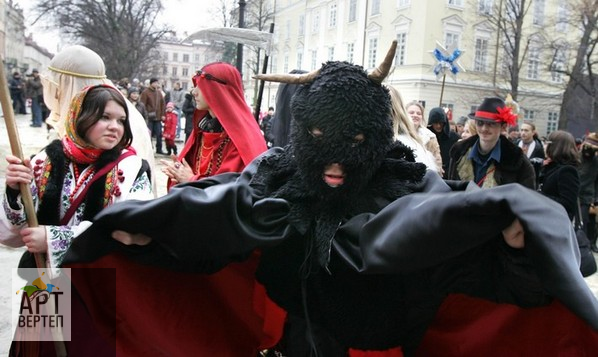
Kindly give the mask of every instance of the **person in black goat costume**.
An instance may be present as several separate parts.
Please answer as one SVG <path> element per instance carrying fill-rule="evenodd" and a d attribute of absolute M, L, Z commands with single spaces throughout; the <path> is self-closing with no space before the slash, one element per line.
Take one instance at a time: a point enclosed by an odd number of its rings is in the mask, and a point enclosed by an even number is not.
<path fill-rule="evenodd" d="M 566 348 L 575 355 L 598 350 L 598 303 L 579 274 L 579 257 L 572 227 L 562 207 L 539 194 L 517 184 L 482 190 L 470 183 L 445 181 L 415 161 L 411 150 L 393 139 L 389 95 L 381 83 L 389 71 L 396 46 L 395 41 L 381 66 L 368 75 L 360 66 L 338 61 L 326 62 L 319 70 L 301 75 L 259 75 L 264 80 L 301 84 L 292 101 L 293 125 L 290 144 L 285 149 L 273 148 L 255 160 L 240 174 L 228 173 L 174 187 L 168 195 L 149 202 L 125 202 L 102 211 L 66 255 L 67 266 L 90 266 L 118 252 L 131 264 L 187 274 L 212 274 L 233 263 L 243 269 L 247 257 L 260 251 L 258 268 L 249 271 L 265 288 L 268 297 L 287 312 L 285 332 L 280 348 L 287 356 L 334 356 L 367 354 L 371 351 L 427 356 L 502 355 L 527 353 L 549 355 Z M 178 340 L 201 355 L 207 348 L 201 340 L 212 332 L 193 330 L 194 341 Z M 283 319 L 269 320 L 263 310 L 256 314 L 277 332 L 269 344 L 275 343 L 283 329 Z M 167 324 L 181 325 L 171 312 Z M 252 356 L 252 352 L 238 350 L 236 355 Z M 177 301 L 177 305 L 193 299 L 182 296 Z M 260 339 L 245 326 L 245 334 Z M 143 310 L 143 300 L 135 308 Z M 211 309 L 198 305 L 195 310 Z M 238 338 L 231 332 L 231 342 Z"/>

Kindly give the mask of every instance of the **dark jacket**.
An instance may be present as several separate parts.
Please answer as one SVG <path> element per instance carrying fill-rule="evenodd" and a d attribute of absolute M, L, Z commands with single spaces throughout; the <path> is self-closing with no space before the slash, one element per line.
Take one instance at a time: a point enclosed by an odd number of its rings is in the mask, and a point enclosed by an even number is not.
<path fill-rule="evenodd" d="M 163 96 L 160 90 L 157 90 L 150 86 L 144 90 L 141 94 L 139 101 L 144 104 L 146 109 L 148 113 L 148 121 L 160 121 L 165 114 L 165 101 Z"/>
<path fill-rule="evenodd" d="M 190 93 L 185 94 L 185 99 L 182 107 L 182 111 L 185 117 L 185 134 L 189 136 L 193 129 L 193 116 L 195 109 L 195 100 Z"/>
<path fill-rule="evenodd" d="M 541 193 L 559 203 L 565 208 L 570 219 L 572 219 L 577 208 L 577 199 L 579 194 L 580 182 L 578 171 L 575 166 L 552 162 L 543 167 L 539 176 L 539 185 L 538 189 Z"/>
<path fill-rule="evenodd" d="M 531 164 L 520 148 L 508 140 L 504 135 L 499 136 L 499 143 L 501 146 L 501 162 L 496 164 L 496 170 L 494 173 L 494 177 L 498 185 L 502 185 L 510 183 L 519 183 L 531 189 L 535 189 L 536 183 L 536 177 L 535 172 Z M 461 180 L 459 175 L 457 166 L 460 160 L 467 154 L 469 150 L 477 141 L 479 137 L 476 135 L 459 142 L 454 145 L 450 152 L 450 162 L 448 171 L 446 174 L 448 179 L 453 180 Z"/>
<path fill-rule="evenodd" d="M 598 201 L 598 158 L 592 153 L 590 157 L 581 154 L 581 164 L 579 168 L 580 186 L 580 192 L 579 196 L 581 204 L 585 205 L 589 205 Z"/>
<path fill-rule="evenodd" d="M 147 125 L 148 119 L 148 114 L 145 105 L 139 101 L 133 103 L 136 109 L 137 109 L 144 119 Z"/>
<path fill-rule="evenodd" d="M 442 167 L 445 173 L 444 177 L 448 179 L 447 172 L 450 156 L 450 151 L 452 147 L 459 139 L 459 135 L 453 131 L 450 130 L 450 125 L 442 108 L 434 108 L 429 112 L 428 125 L 428 129 L 432 131 L 436 135 L 440 148 L 442 160 Z M 444 123 L 443 131 L 439 133 L 434 130 L 432 126 L 435 123 Z"/>

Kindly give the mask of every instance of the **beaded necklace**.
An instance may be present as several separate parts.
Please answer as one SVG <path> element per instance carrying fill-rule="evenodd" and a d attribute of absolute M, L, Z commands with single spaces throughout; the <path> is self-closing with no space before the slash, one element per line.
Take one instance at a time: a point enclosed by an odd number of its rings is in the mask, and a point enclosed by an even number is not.
<path fill-rule="evenodd" d="M 202 176 L 210 176 L 212 173 L 214 157 L 214 154 L 216 154 L 216 162 L 215 171 L 218 171 L 222 163 L 223 157 L 223 153 L 224 149 L 231 139 L 227 135 L 222 141 L 219 145 L 215 152 L 213 150 L 209 156 L 208 166 L 205 173 Z M 209 147 L 209 148 L 204 146 L 203 136 L 201 142 L 201 146 L 198 155 L 197 154 L 196 166 L 198 173 L 201 175 L 201 163 L 204 159 L 208 159 L 208 157 L 203 157 L 202 152 L 203 154 L 204 149 L 209 150 L 213 148 L 213 146 Z"/>
<path fill-rule="evenodd" d="M 95 171 L 95 166 L 89 166 L 83 170 L 82 174 L 80 174 L 78 165 L 75 163 L 73 163 L 74 181 L 76 183 L 75 187 L 69 196 L 69 202 L 72 203 L 76 195 L 80 190 L 83 184 L 84 184 L 94 175 Z"/>

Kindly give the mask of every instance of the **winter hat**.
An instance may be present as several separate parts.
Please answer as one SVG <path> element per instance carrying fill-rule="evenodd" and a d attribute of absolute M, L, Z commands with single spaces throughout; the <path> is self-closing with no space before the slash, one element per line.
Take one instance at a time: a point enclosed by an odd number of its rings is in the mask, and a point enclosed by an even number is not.
<path fill-rule="evenodd" d="M 511 125 L 515 125 L 517 121 L 517 115 L 513 113 L 510 107 L 507 107 L 503 99 L 496 97 L 491 97 L 489 98 L 485 98 L 482 103 L 477 109 L 475 113 L 474 119 L 488 122 L 505 123 Z"/>
<path fill-rule="evenodd" d="M 150 84 L 154 84 L 152 83 L 157 82 L 160 81 L 156 78 L 154 77 L 150 79 Z"/>
<path fill-rule="evenodd" d="M 428 121 L 428 125 L 431 125 L 436 123 L 440 123 L 447 124 L 446 115 L 443 109 L 439 107 L 435 107 L 437 108 L 432 108 L 429 113 Z"/>
<path fill-rule="evenodd" d="M 169 109 L 174 109 L 175 106 L 173 102 L 169 102 L 166 104 L 166 108 Z"/>
<path fill-rule="evenodd" d="M 456 125 L 463 125 L 461 126 L 465 125 L 465 124 L 468 119 L 467 117 L 463 116 L 462 116 L 457 120 Z"/>
<path fill-rule="evenodd" d="M 136 87 L 132 86 L 128 88 L 127 92 L 130 97 L 131 93 L 139 93 L 139 89 Z"/>

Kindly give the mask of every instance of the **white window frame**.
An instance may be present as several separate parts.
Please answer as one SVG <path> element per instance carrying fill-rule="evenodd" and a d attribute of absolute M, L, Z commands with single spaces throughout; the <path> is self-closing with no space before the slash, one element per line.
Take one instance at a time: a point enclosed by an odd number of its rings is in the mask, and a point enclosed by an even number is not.
<path fill-rule="evenodd" d="M 545 21 L 545 13 L 544 15 L 545 9 L 545 0 L 534 0 L 533 6 L 534 6 L 532 19 L 532 23 L 537 26 L 543 26 Z"/>
<path fill-rule="evenodd" d="M 348 23 L 357 21 L 357 0 L 349 0 Z"/>
<path fill-rule="evenodd" d="M 346 59 L 347 57 L 347 62 L 352 63 L 354 63 L 355 45 L 355 43 L 348 43 L 347 46 L 347 52 Z"/>
<path fill-rule="evenodd" d="M 397 43 L 397 47 L 395 57 L 395 66 L 400 66 L 405 65 L 406 54 L 407 38 L 407 32 L 399 32 L 401 33 L 397 33 L 396 37 Z"/>
<path fill-rule="evenodd" d="M 335 28 L 337 24 L 337 5 L 336 3 L 332 3 L 329 7 L 329 16 L 328 27 L 331 28 Z"/>
<path fill-rule="evenodd" d="M 532 44 L 529 49 L 528 53 L 527 74 L 527 79 L 534 80 L 538 80 L 539 78 L 540 56 L 541 58 L 540 51 L 540 46 L 536 45 L 537 44 Z"/>
<path fill-rule="evenodd" d="M 371 0 L 370 16 L 372 16 L 379 15 L 381 12 L 381 0 Z"/>
<path fill-rule="evenodd" d="M 493 12 L 493 0 L 479 0 L 478 6 L 478 10 L 479 14 L 484 15 L 491 16 Z"/>
<path fill-rule="evenodd" d="M 318 10 L 314 10 L 312 14 L 312 33 L 318 33 L 320 28 L 320 11 Z"/>
<path fill-rule="evenodd" d="M 300 14 L 299 17 L 298 22 L 299 20 L 298 27 L 298 35 L 299 37 L 303 37 L 305 34 L 305 14 Z"/>
<path fill-rule="evenodd" d="M 311 51 L 311 70 L 315 70 L 317 66 L 318 58 L 317 60 L 318 53 L 317 49 Z"/>
<path fill-rule="evenodd" d="M 474 63 L 473 70 L 479 72 L 487 72 L 488 68 L 488 54 L 489 42 L 490 42 L 488 38 L 480 37 L 476 37 L 475 42 L 475 46 Z"/>
<path fill-rule="evenodd" d="M 378 38 L 373 36 L 368 38 L 368 64 L 367 68 L 375 68 L 377 64 L 378 39 Z"/>

